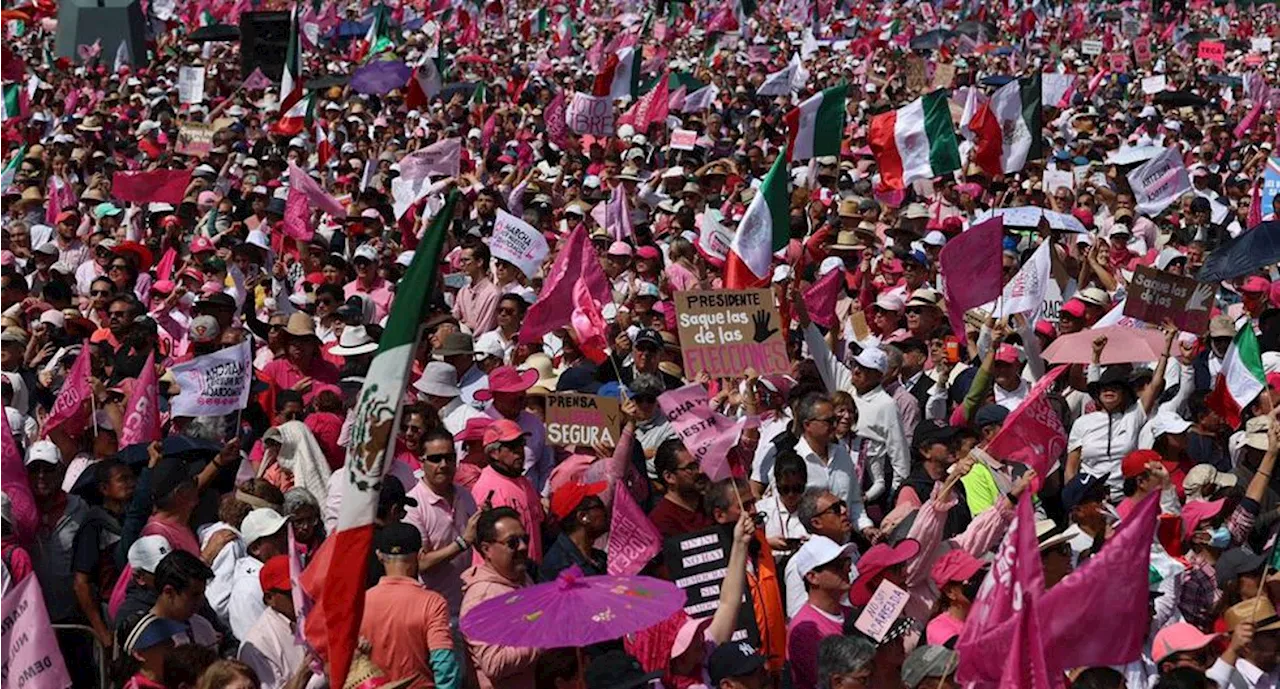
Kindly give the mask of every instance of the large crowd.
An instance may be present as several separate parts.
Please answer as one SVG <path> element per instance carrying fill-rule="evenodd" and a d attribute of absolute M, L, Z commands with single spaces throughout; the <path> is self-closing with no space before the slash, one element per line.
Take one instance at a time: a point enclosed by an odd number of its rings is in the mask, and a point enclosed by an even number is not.
<path fill-rule="evenodd" d="M 0 365 L 3 410 L 4 687 L 444 689 L 949 689 L 965 684 L 1033 689 L 1273 689 L 1280 678 L 1280 477 L 1280 193 L 1280 10 L 1275 2 L 855 1 L 627 2 L 229 3 L 149 1 L 133 36 L 65 48 L 59 34 L 75 16 L 46 1 L 4 10 Z M 198 36 L 258 9 L 288 14 L 289 45 L 278 75 L 250 41 Z M 593 609 L 594 582 L 608 582 L 619 602 Z"/>

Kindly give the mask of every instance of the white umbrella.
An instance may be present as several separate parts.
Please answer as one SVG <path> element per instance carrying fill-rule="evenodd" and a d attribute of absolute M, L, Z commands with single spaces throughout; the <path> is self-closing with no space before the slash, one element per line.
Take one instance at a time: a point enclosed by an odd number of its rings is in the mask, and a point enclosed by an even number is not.
<path fill-rule="evenodd" d="M 1123 146 L 1118 150 L 1108 155 L 1106 163 L 1116 165 L 1130 165 L 1152 159 L 1163 152 L 1164 148 L 1159 146 L 1147 145 L 1145 146 Z"/>

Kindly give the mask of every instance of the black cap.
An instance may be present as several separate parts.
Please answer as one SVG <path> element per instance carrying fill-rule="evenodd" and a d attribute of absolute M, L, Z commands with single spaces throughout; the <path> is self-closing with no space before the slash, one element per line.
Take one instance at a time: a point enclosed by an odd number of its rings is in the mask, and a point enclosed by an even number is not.
<path fill-rule="evenodd" d="M 995 404 L 988 404 L 979 408 L 975 414 L 974 421 L 976 427 L 981 428 L 990 425 L 1003 424 L 1009 414 L 1009 410 L 1002 406 Z"/>
<path fill-rule="evenodd" d="M 1226 551 L 1219 558 L 1215 566 L 1215 575 L 1219 589 L 1225 589 L 1227 583 L 1244 574 L 1263 571 L 1266 559 L 1264 555 L 1254 553 L 1250 550 L 1237 547 Z"/>
<path fill-rule="evenodd" d="M 722 644 L 715 649 L 707 661 L 707 667 L 712 686 L 718 686 L 723 679 L 749 675 L 765 665 L 766 659 L 756 649 L 746 642 L 732 642 Z"/>
<path fill-rule="evenodd" d="M 192 470 L 185 461 L 178 457 L 172 456 L 166 456 L 161 458 L 151 470 L 151 491 L 153 500 L 160 500 L 193 479 Z"/>
<path fill-rule="evenodd" d="M 375 535 L 375 550 L 380 553 L 388 555 L 407 555 L 417 553 L 422 547 L 421 535 L 415 526 L 401 522 L 396 522 L 383 526 Z"/>
<path fill-rule="evenodd" d="M 407 497 L 405 489 L 401 481 L 394 476 L 387 475 L 382 481 L 379 499 L 379 513 L 396 504 L 415 508 L 418 504 L 415 499 Z"/>
<path fill-rule="evenodd" d="M 650 345 L 660 349 L 664 347 L 664 342 L 659 332 L 650 328 L 642 328 L 637 334 L 635 340 L 635 346 L 639 346 L 642 344 Z"/>
<path fill-rule="evenodd" d="M 1080 472 L 1075 475 L 1062 489 L 1061 497 L 1064 509 L 1069 510 L 1084 502 L 1093 501 L 1104 501 L 1108 495 L 1108 489 L 1104 479 Z"/>
<path fill-rule="evenodd" d="M 237 306 L 233 297 L 223 292 L 217 292 L 212 294 L 202 296 L 196 303 L 196 306 L 202 308 L 225 308 L 234 310 Z"/>
<path fill-rule="evenodd" d="M 583 675 L 587 689 L 634 689 L 643 686 L 662 675 L 661 671 L 646 673 L 639 660 L 622 650 L 611 650 L 591 660 Z"/>
<path fill-rule="evenodd" d="M 918 423 L 913 433 L 914 447 L 921 448 L 937 443 L 948 443 L 959 433 L 957 429 L 940 420 L 925 420 Z"/>

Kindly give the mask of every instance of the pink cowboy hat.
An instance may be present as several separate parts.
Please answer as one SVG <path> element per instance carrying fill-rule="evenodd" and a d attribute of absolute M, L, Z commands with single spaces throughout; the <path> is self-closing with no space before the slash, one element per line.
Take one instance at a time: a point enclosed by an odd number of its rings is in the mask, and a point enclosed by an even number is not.
<path fill-rule="evenodd" d="M 487 389 L 478 390 L 474 395 L 476 400 L 487 401 L 492 398 L 493 393 L 515 393 L 524 392 L 531 388 L 538 380 L 539 374 L 537 370 L 531 369 L 521 372 L 510 366 L 502 366 L 491 371 L 488 376 L 489 384 Z"/>

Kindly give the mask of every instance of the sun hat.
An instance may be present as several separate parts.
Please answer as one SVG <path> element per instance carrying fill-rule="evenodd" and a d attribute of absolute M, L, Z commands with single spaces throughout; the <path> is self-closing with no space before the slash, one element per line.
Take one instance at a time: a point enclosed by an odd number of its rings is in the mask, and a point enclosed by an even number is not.
<path fill-rule="evenodd" d="M 472 335 L 462 332 L 454 331 L 445 335 L 441 342 L 441 346 L 432 353 L 442 357 L 464 355 L 470 355 L 474 353 L 474 341 Z"/>
<path fill-rule="evenodd" d="M 873 591 L 871 585 L 884 571 L 894 566 L 910 560 L 920 553 L 920 542 L 914 539 L 907 538 L 892 546 L 886 543 L 879 543 L 868 550 L 857 563 L 858 574 L 849 592 L 850 603 L 855 606 L 865 606 L 870 600 Z"/>
<path fill-rule="evenodd" d="M 339 344 L 330 349 L 330 353 L 342 357 L 355 356 L 371 353 L 377 350 L 378 344 L 369 335 L 366 328 L 362 325 L 345 327 L 339 340 Z"/>
<path fill-rule="evenodd" d="M 1188 507 L 1192 502 L 1204 502 L 1203 489 L 1211 485 L 1217 488 L 1229 488 L 1238 484 L 1238 478 L 1235 474 L 1228 472 L 1221 472 L 1211 464 L 1204 463 L 1193 466 L 1184 476 L 1182 484 Z"/>
<path fill-rule="evenodd" d="M 1152 644 L 1151 657 L 1153 662 L 1159 663 L 1163 659 L 1175 653 L 1198 650 L 1204 648 L 1218 638 L 1219 634 L 1207 634 L 1202 632 L 1194 626 L 1185 622 L 1177 622 L 1164 627 L 1157 632 Z"/>
<path fill-rule="evenodd" d="M 1218 515 L 1224 503 L 1223 499 L 1209 501 L 1205 500 L 1192 500 L 1187 502 L 1180 514 L 1183 525 L 1183 540 L 1189 539 L 1201 523 Z"/>
<path fill-rule="evenodd" d="M 963 549 L 955 548 L 947 552 L 936 560 L 931 570 L 931 576 L 935 584 L 940 588 L 951 582 L 966 582 L 987 565 Z"/>
<path fill-rule="evenodd" d="M 433 361 L 428 363 L 422 375 L 414 384 L 414 388 L 424 394 L 441 397 L 458 397 L 461 393 L 458 386 L 457 373 L 455 367 L 447 363 L 438 361 Z"/>
<path fill-rule="evenodd" d="M 295 337 L 300 337 L 315 338 L 314 321 L 310 315 L 302 312 L 293 312 L 289 317 L 285 330 L 286 334 Z"/>

